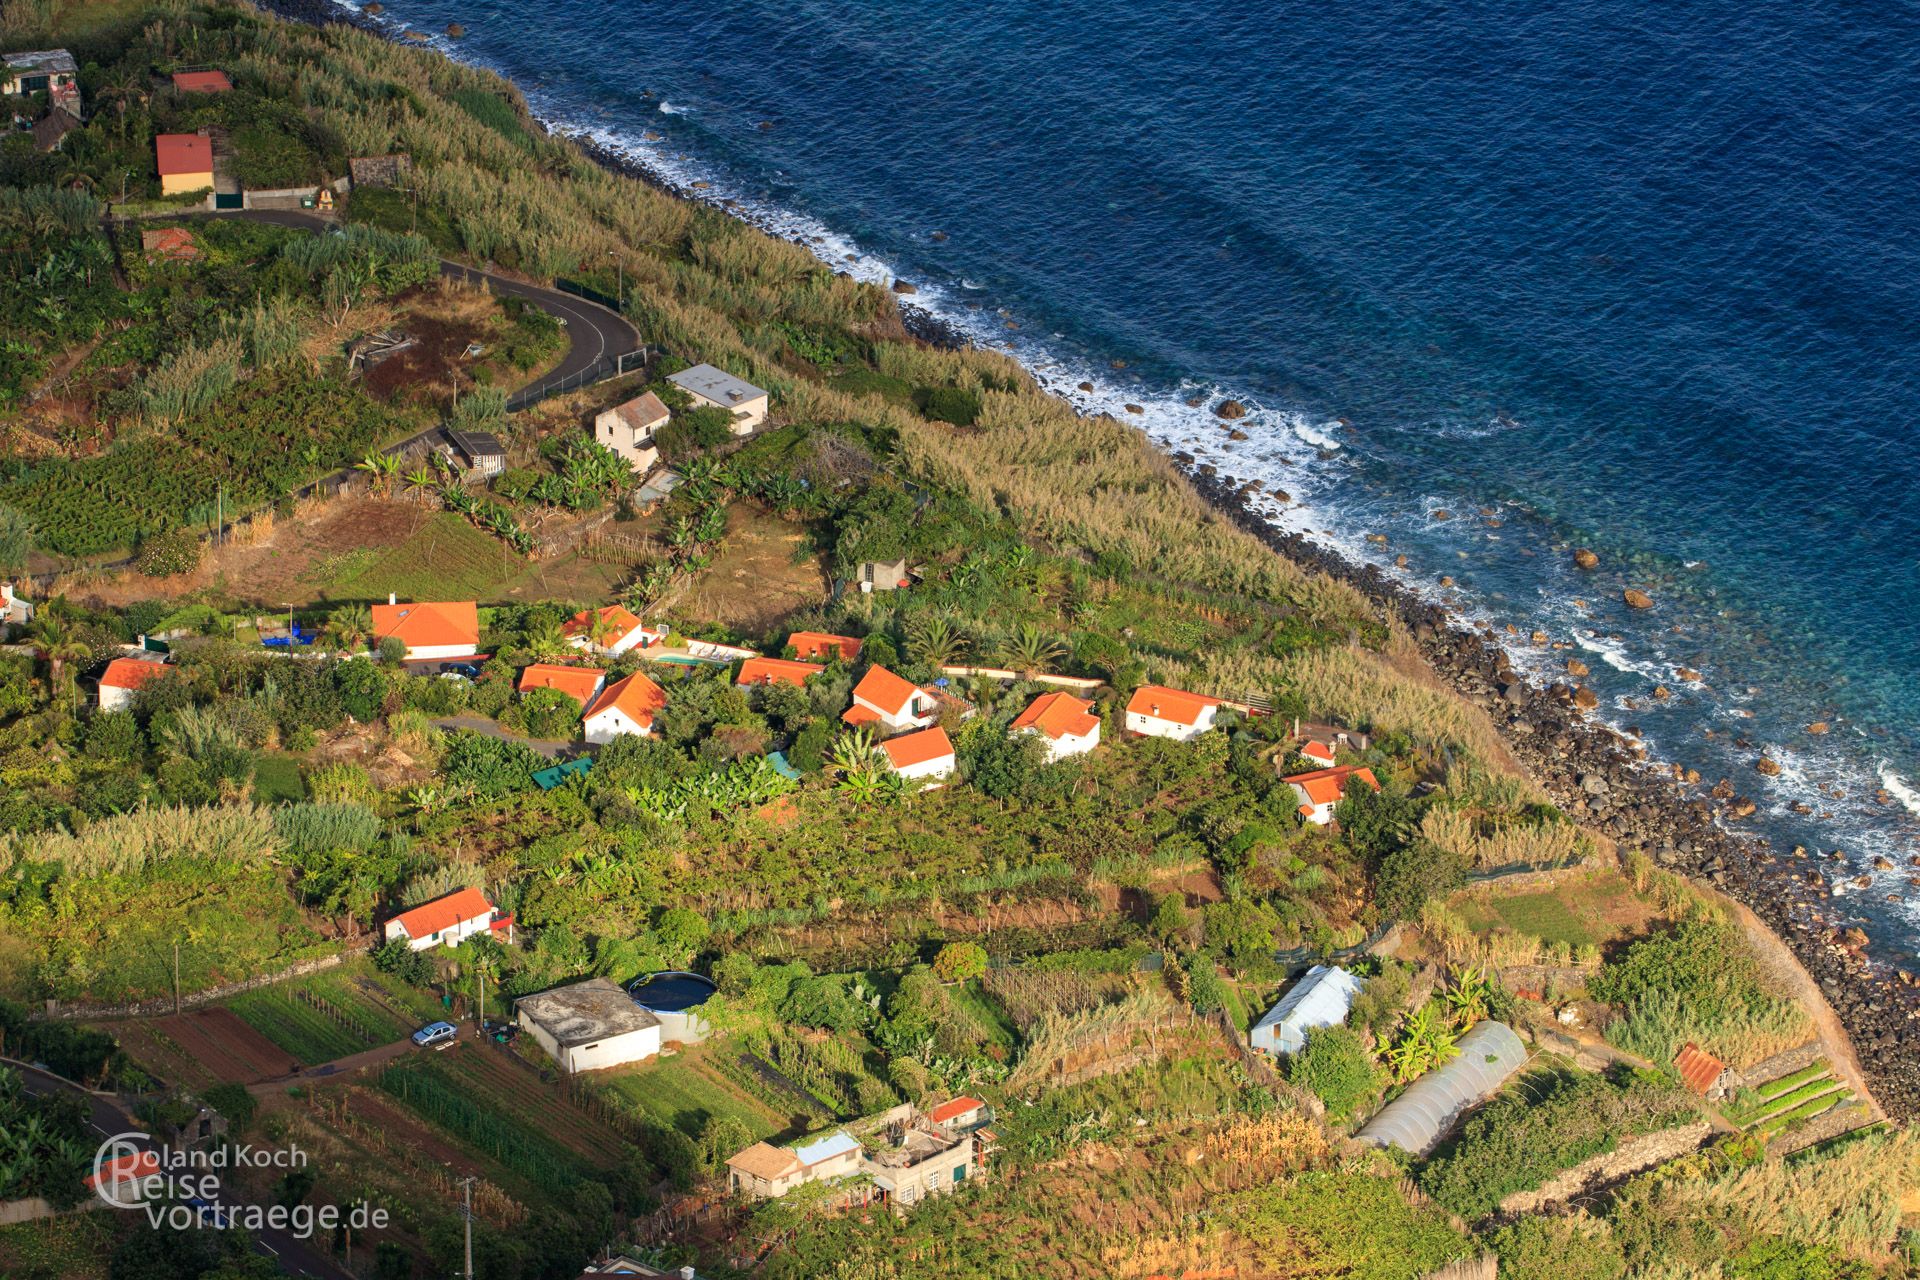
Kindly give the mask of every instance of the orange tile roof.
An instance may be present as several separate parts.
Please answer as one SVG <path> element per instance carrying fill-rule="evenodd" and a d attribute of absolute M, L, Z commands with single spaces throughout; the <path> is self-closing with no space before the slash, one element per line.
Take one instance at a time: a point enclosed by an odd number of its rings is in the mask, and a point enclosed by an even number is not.
<path fill-rule="evenodd" d="M 1205 709 L 1220 706 L 1220 699 L 1155 685 L 1143 685 L 1135 691 L 1127 707 L 1127 712 L 1189 726 L 1196 725 Z"/>
<path fill-rule="evenodd" d="M 864 643 L 860 639 L 828 633 L 801 631 L 789 634 L 787 644 L 794 648 L 799 659 L 809 661 L 827 661 L 836 656 L 845 661 L 851 662 L 857 659 Z"/>
<path fill-rule="evenodd" d="M 468 887 L 404 912 L 393 919 L 412 939 L 425 938 L 492 912 L 494 907 L 479 889 Z"/>
<path fill-rule="evenodd" d="M 157 168 L 161 176 L 209 174 L 214 170 L 210 140 L 198 134 L 162 134 L 155 137 Z"/>
<path fill-rule="evenodd" d="M 1331 765 L 1335 758 L 1334 748 L 1329 744 L 1308 738 L 1298 749 L 1300 754 L 1311 759 L 1319 760 Z"/>
<path fill-rule="evenodd" d="M 987 1105 L 981 1100 L 968 1096 L 963 1096 L 951 1100 L 936 1107 L 929 1114 L 929 1119 L 937 1125 Z"/>
<path fill-rule="evenodd" d="M 1284 782 L 1299 786 L 1305 790 L 1311 804 L 1315 806 L 1337 803 L 1342 798 L 1348 778 L 1356 777 L 1364 781 L 1376 791 L 1381 788 L 1369 767 L 1342 766 L 1283 777 Z"/>
<path fill-rule="evenodd" d="M 570 636 L 590 634 L 596 616 L 606 616 L 614 624 L 613 640 L 622 639 L 644 625 L 641 619 L 620 605 L 615 604 L 596 609 L 582 610 L 563 626 L 563 634 Z"/>
<path fill-rule="evenodd" d="M 860 725 L 879 722 L 880 718 L 878 714 L 869 708 L 855 703 L 842 713 L 841 719 L 845 724 L 856 727 Z"/>
<path fill-rule="evenodd" d="M 185 92 L 218 92 L 230 90 L 233 86 L 225 72 L 218 70 L 179 72 L 173 74 L 172 81 L 175 88 Z"/>
<path fill-rule="evenodd" d="M 182 226 L 142 232 L 142 248 L 147 255 L 177 260 L 191 260 L 201 256 L 190 231 Z"/>
<path fill-rule="evenodd" d="M 523 694 L 535 689 L 548 688 L 560 691 L 583 705 L 592 700 L 605 674 L 597 668 L 553 664 L 535 663 L 521 670 L 517 688 Z"/>
<path fill-rule="evenodd" d="M 136 690 L 153 680 L 169 673 L 170 667 L 160 662 L 129 658 L 116 658 L 109 663 L 100 679 L 100 687 Z"/>
<path fill-rule="evenodd" d="M 890 715 L 899 715 L 908 707 L 917 689 L 913 684 L 882 666 L 875 665 L 870 668 L 854 688 L 852 697 L 869 703 Z"/>
<path fill-rule="evenodd" d="M 886 740 L 880 744 L 895 769 L 903 769 L 953 755 L 953 747 L 944 729 L 936 726 Z"/>
<path fill-rule="evenodd" d="M 663 689 L 642 673 L 635 673 L 604 688 L 583 713 L 583 718 L 590 718 L 609 708 L 616 708 L 641 727 L 651 726 L 655 714 L 666 705 L 667 699 Z"/>
<path fill-rule="evenodd" d="M 371 606 L 372 628 L 376 642 L 395 635 L 409 648 L 463 645 L 477 647 L 479 636 L 476 601 L 458 602 L 412 602 Z"/>
<path fill-rule="evenodd" d="M 1725 1065 L 1717 1058 L 1701 1049 L 1694 1043 L 1688 1042 L 1676 1056 L 1675 1065 L 1685 1085 L 1697 1094 L 1704 1097 L 1725 1070 Z"/>
<path fill-rule="evenodd" d="M 818 664 L 757 656 L 744 661 L 736 681 L 737 685 L 746 686 L 780 684 L 803 686 L 806 679 L 823 671 L 824 667 Z"/>
<path fill-rule="evenodd" d="M 1098 727 L 1099 719 L 1093 712 L 1091 703 L 1068 694 L 1056 692 L 1037 696 L 1012 723 L 1011 729 L 1033 728 L 1054 740 L 1067 736 L 1086 736 Z"/>

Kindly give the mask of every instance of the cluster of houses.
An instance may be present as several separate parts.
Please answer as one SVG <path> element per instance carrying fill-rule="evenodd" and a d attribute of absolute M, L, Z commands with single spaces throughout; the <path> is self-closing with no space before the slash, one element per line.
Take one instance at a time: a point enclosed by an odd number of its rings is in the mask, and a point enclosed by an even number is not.
<path fill-rule="evenodd" d="M 0 97 L 16 99 L 8 113 L 15 128 L 30 130 L 36 151 L 49 152 L 58 149 L 67 134 L 81 127 L 83 116 L 82 96 L 77 65 L 71 53 L 64 49 L 13 52 L 0 57 Z M 46 108 L 42 113 L 29 105 L 39 94 L 46 94 Z"/>
<path fill-rule="evenodd" d="M 729 1190 L 748 1199 L 779 1198 L 809 1183 L 833 1186 L 843 1203 L 883 1203 L 901 1211 L 926 1198 L 953 1192 L 970 1180 L 986 1176 L 995 1144 L 990 1107 L 980 1099 L 960 1096 L 923 1113 L 909 1104 L 893 1109 L 875 1120 L 876 1137 L 866 1144 L 842 1129 L 782 1148 L 758 1141 L 727 1160 Z"/>

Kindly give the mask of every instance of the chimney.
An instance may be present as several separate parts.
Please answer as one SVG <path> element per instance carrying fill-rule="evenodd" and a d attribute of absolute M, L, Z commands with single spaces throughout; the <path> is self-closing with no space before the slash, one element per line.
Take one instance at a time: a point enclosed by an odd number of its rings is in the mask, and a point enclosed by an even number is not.
<path fill-rule="evenodd" d="M 390 591 L 388 603 L 390 607 L 397 605 L 397 594 Z"/>
<path fill-rule="evenodd" d="M 694 1267 L 690 1265 L 683 1265 L 678 1272 L 680 1280 L 697 1280 L 696 1272 Z"/>
<path fill-rule="evenodd" d="M 1152 704 L 1150 708 L 1150 714 L 1155 717 L 1158 717 L 1160 712 L 1160 708 L 1158 704 Z"/>

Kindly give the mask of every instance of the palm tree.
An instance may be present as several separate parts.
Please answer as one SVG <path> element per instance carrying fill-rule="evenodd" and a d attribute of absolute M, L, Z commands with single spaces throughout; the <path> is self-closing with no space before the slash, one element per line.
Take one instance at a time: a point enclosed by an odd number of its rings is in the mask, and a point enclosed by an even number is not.
<path fill-rule="evenodd" d="M 1068 651 L 1066 645 L 1056 636 L 1031 623 L 1023 623 L 1015 634 L 1002 644 L 1001 651 L 1005 659 L 1024 675 L 1030 677 L 1064 656 Z"/>
<path fill-rule="evenodd" d="M 909 652 L 918 659 L 937 669 L 954 664 L 969 647 L 969 642 L 947 617 L 936 616 L 918 620 L 909 630 L 907 641 Z"/>
<path fill-rule="evenodd" d="M 587 635 L 591 645 L 597 650 L 603 650 L 609 647 L 615 638 L 619 628 L 618 624 L 607 609 L 599 609 L 594 612 L 588 627 Z"/>
<path fill-rule="evenodd" d="M 544 615 L 534 618 L 527 626 L 523 634 L 523 641 L 530 652 L 536 657 L 556 656 L 566 649 L 566 641 L 559 623 Z"/>
<path fill-rule="evenodd" d="M 326 624 L 326 630 L 340 651 L 353 652 L 361 648 L 371 636 L 372 624 L 370 608 L 364 605 L 347 605 L 334 609 L 329 613 Z"/>
<path fill-rule="evenodd" d="M 42 621 L 39 629 L 38 646 L 49 663 L 49 696 L 62 696 L 69 702 L 73 701 L 75 693 L 73 669 L 76 664 L 82 664 L 92 657 L 91 649 L 57 619 L 49 618 Z"/>

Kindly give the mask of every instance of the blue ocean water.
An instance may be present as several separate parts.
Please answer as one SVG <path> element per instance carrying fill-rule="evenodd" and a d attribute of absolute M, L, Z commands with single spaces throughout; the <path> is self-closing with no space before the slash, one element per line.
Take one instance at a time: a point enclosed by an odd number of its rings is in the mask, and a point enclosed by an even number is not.
<path fill-rule="evenodd" d="M 1158 442 L 1293 500 L 1266 503 L 1272 518 L 1377 560 L 1512 637 L 1517 654 L 1542 670 L 1582 657 L 1612 721 L 1641 731 L 1655 757 L 1727 779 L 1762 805 L 1754 822 L 1780 845 L 1842 851 L 1872 882 L 1842 908 L 1920 938 L 1920 899 L 1905 861 L 1920 849 L 1920 456 L 1920 10 L 1912 6 L 1648 5 L 1626 0 L 1359 5 L 1001 0 L 969 6 L 750 0 L 388 0 L 386 21 L 429 33 L 464 24 L 448 53 L 507 73 L 552 123 L 591 135 L 865 276 L 914 280 L 922 303 L 1017 356 L 1061 394 L 1135 422 Z M 1254 407 L 1232 442 L 1207 407 L 1225 394 Z M 1658 607 L 1636 614 L 1619 602 L 1627 585 L 1648 590 Z M 1598 571 L 1571 567 L 1574 545 L 1599 552 Z M 1763 747 L 1783 768 L 1770 779 L 1753 770 Z M 1536 628 L 1575 650 L 1528 644 Z"/>

